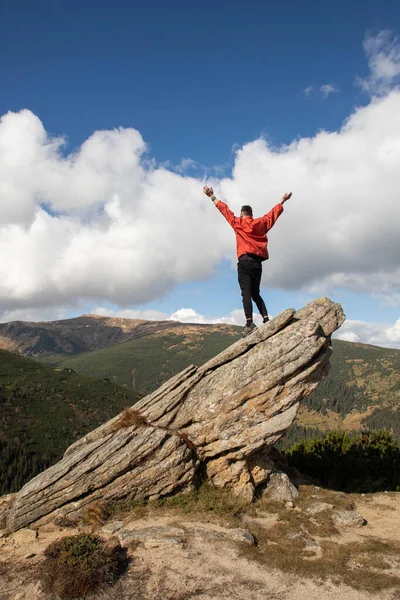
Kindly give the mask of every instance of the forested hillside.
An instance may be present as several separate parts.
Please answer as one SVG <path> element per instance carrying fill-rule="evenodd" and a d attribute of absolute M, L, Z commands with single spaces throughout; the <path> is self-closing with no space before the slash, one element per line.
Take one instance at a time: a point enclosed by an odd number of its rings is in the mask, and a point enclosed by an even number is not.
<path fill-rule="evenodd" d="M 23 483 L 60 458 L 67 447 L 75 440 L 112 417 L 125 407 L 132 405 L 139 397 L 131 390 L 120 387 L 111 382 L 93 379 L 67 370 L 56 370 L 24 357 L 0 349 L 0 494 L 6 493 L 19 489 Z"/>
<path fill-rule="evenodd" d="M 321 382 L 315 391 L 304 399 L 297 420 L 298 430 L 292 428 L 288 433 L 286 443 L 300 440 L 302 435 L 308 438 L 317 436 L 328 431 L 343 429 L 349 431 L 386 429 L 393 432 L 395 438 L 400 442 L 400 351 L 361 344 L 333 340 L 333 353 L 331 359 L 331 369 L 327 378 Z"/>

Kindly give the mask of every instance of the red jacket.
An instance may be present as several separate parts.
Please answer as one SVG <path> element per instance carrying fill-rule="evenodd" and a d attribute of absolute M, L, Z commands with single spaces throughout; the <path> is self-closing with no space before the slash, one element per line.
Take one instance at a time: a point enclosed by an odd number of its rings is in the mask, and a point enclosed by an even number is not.
<path fill-rule="evenodd" d="M 258 255 L 264 259 L 268 259 L 268 251 L 267 249 L 268 241 L 266 233 L 271 229 L 280 215 L 283 211 L 283 204 L 278 204 L 268 213 L 261 217 L 254 219 L 250 216 L 242 217 L 236 217 L 234 214 L 224 202 L 218 201 L 215 205 L 235 231 L 238 258 L 244 254 L 249 253 Z"/>

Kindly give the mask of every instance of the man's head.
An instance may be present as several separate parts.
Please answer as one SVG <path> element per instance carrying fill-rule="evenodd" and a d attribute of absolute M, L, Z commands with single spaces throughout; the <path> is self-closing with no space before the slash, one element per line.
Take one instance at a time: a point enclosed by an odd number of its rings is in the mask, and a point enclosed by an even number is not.
<path fill-rule="evenodd" d="M 243 205 L 241 209 L 241 217 L 245 217 L 249 216 L 252 217 L 253 215 L 252 209 L 251 206 L 247 205 Z"/>

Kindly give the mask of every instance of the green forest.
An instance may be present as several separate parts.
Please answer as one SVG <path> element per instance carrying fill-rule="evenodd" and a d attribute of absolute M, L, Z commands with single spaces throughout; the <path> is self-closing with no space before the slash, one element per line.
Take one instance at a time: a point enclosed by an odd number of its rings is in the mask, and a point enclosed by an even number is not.
<path fill-rule="evenodd" d="M 118 386 L 111 382 L 98 380 L 77 374 L 70 370 L 56 370 L 32 360 L 0 349 L 0 494 L 16 491 L 25 482 L 61 458 L 66 448 L 74 441 L 120 412 L 124 407 L 133 405 L 140 397 L 131 390 Z"/>
<path fill-rule="evenodd" d="M 387 490 L 400 491 L 400 451 L 397 443 L 389 432 L 382 430 L 358 433 L 350 435 L 346 432 L 330 432 L 324 437 L 305 440 L 291 446 L 284 454 L 290 465 L 296 467 L 300 472 L 314 479 L 320 484 L 329 488 L 352 493 L 368 493 Z"/>

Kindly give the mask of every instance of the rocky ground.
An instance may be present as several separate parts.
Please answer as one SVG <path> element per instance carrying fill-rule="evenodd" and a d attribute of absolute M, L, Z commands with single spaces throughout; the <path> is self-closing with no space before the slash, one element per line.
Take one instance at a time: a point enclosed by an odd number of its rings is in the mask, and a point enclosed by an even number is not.
<path fill-rule="evenodd" d="M 45 548 L 54 540 L 83 530 L 96 532 L 113 544 L 117 542 L 127 549 L 129 560 L 128 569 L 115 586 L 94 593 L 91 600 L 190 600 L 275 600 L 330 599 L 362 600 L 377 598 L 384 600 L 400 600 L 400 530 L 399 523 L 400 493 L 383 493 L 372 495 L 347 495 L 310 486 L 301 486 L 299 499 L 285 504 L 262 500 L 249 507 L 242 506 L 220 492 L 206 492 L 195 499 L 190 496 L 173 498 L 170 502 L 130 507 L 117 507 L 112 515 L 101 515 L 101 505 L 95 506 L 84 522 L 67 527 L 50 523 L 37 530 L 25 529 L 0 537 L 0 600 L 50 600 L 50 596 L 43 593 L 36 573 Z"/>

